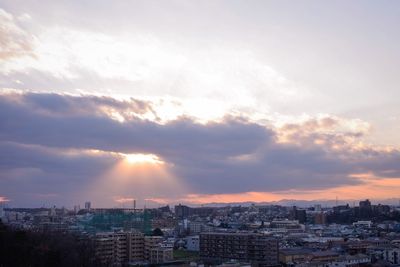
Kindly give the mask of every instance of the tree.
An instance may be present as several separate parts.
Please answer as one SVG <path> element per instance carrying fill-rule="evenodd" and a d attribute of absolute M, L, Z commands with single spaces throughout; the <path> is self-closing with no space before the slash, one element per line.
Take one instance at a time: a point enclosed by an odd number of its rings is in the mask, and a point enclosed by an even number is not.
<path fill-rule="evenodd" d="M 155 236 L 163 236 L 164 235 L 161 229 L 160 228 L 156 228 L 152 231 L 152 235 Z"/>

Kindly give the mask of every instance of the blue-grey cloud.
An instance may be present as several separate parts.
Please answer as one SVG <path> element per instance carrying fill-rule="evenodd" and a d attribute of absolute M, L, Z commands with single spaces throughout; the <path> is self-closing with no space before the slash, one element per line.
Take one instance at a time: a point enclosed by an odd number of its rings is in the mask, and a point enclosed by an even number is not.
<path fill-rule="evenodd" d="M 106 154 L 97 155 L 89 155 L 85 153 L 76 153 L 69 151 L 33 145 L 20 144 L 11 142 L 0 142 L 0 195 L 5 195 L 12 200 L 14 205 L 22 205 L 35 206 L 49 203 L 60 205 L 71 204 L 84 201 L 85 190 L 93 183 L 95 183 L 99 176 L 113 166 L 117 160 L 116 158 Z"/>
<path fill-rule="evenodd" d="M 223 121 L 201 124 L 190 118 L 185 117 L 163 123 L 144 119 L 140 116 L 148 112 L 155 113 L 152 103 L 133 99 L 122 101 L 110 97 L 78 96 L 55 94 L 27 93 L 9 93 L 0 95 L 0 195 L 4 195 L 11 199 L 29 199 L 29 192 L 37 194 L 53 193 L 62 195 L 61 199 L 66 200 L 77 192 L 81 192 L 84 185 L 96 183 L 96 179 L 113 166 L 119 159 L 114 153 L 154 153 L 168 163 L 169 169 L 190 191 L 186 193 L 234 193 L 252 191 L 273 191 L 296 189 L 320 189 L 362 183 L 351 174 L 371 172 L 378 176 L 395 178 L 400 176 L 399 162 L 400 153 L 395 150 L 388 152 L 370 149 L 349 151 L 331 149 L 331 143 L 315 144 L 309 139 L 318 138 L 318 133 L 308 126 L 303 126 L 310 134 L 301 133 L 300 143 L 292 142 L 283 143 L 278 141 L 279 133 L 274 129 L 237 117 L 226 117 Z M 107 111 L 111 109 L 118 112 L 130 114 L 124 122 L 112 119 Z M 107 152 L 100 156 L 84 152 L 90 150 L 98 150 Z M 291 129 L 291 134 L 295 131 L 300 132 L 302 128 Z M 334 134 L 330 134 L 330 139 L 335 139 Z M 28 195 L 23 198 L 21 191 Z"/>

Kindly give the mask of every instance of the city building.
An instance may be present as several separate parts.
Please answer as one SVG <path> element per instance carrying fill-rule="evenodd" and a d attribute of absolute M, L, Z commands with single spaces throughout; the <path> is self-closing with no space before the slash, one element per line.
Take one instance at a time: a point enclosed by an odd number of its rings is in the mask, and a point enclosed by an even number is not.
<path fill-rule="evenodd" d="M 95 255 L 100 264 L 120 266 L 130 262 L 130 264 L 137 263 L 161 263 L 173 260 L 173 246 L 162 246 L 163 237 L 159 236 L 144 236 L 141 232 L 135 231 L 130 231 L 128 232 L 105 232 L 96 234 L 95 239 Z"/>
<path fill-rule="evenodd" d="M 194 236 L 189 236 L 185 238 L 186 244 L 186 249 L 189 251 L 199 251 L 200 247 L 200 239 L 198 235 Z"/>
<path fill-rule="evenodd" d="M 400 264 L 400 248 L 389 248 L 391 249 L 386 249 L 383 254 L 383 259 L 391 263 L 392 264 Z"/>
<path fill-rule="evenodd" d="M 314 207 L 314 211 L 318 212 L 322 211 L 322 207 L 321 204 L 315 204 Z"/>
<path fill-rule="evenodd" d="M 327 250 L 323 251 L 319 251 L 311 252 L 308 257 L 308 260 L 311 262 L 316 262 L 320 263 L 322 262 L 326 263 L 328 262 L 332 262 L 336 261 L 339 257 L 340 256 L 339 253 L 333 251 Z"/>
<path fill-rule="evenodd" d="M 3 220 L 1 219 L 5 216 L 4 212 L 4 208 L 2 204 L 0 202 L 0 220 Z"/>
<path fill-rule="evenodd" d="M 150 250 L 150 259 L 149 259 L 151 264 L 159 264 L 171 261 L 173 260 L 173 248 L 162 247 L 158 246 L 160 247 L 156 247 Z"/>
<path fill-rule="evenodd" d="M 175 206 L 175 214 L 177 218 L 181 219 L 188 218 L 191 214 L 191 208 L 187 206 L 179 204 Z"/>
<path fill-rule="evenodd" d="M 208 232 L 200 234 L 200 258 L 206 262 L 221 263 L 228 260 L 233 259 L 245 262 L 251 262 L 252 266 L 278 266 L 278 244 L 277 240 L 266 235 L 258 233 L 246 232 L 229 233 L 221 232 Z"/>
<path fill-rule="evenodd" d="M 163 241 L 163 237 L 161 236 L 145 236 L 144 239 L 144 258 L 145 260 L 149 260 L 151 259 L 151 255 L 150 254 L 151 250 L 156 248 L 160 247 L 160 243 Z"/>
<path fill-rule="evenodd" d="M 188 223 L 188 227 L 191 234 L 197 234 L 203 231 L 204 227 L 203 228 L 203 223 L 201 222 L 194 222 L 192 221 Z"/>
<path fill-rule="evenodd" d="M 129 262 L 136 261 L 142 261 L 144 258 L 144 238 L 143 234 L 139 232 L 133 231 L 128 234 L 127 243 L 128 260 Z"/>
<path fill-rule="evenodd" d="M 295 206 L 293 206 L 291 212 L 290 211 L 290 216 L 293 220 L 297 220 L 300 223 L 305 223 L 307 218 L 306 215 L 306 210 L 302 209 L 299 209 Z"/>
<path fill-rule="evenodd" d="M 144 259 L 144 237 L 142 233 L 138 232 L 111 232 L 107 233 L 100 233 L 96 234 L 95 239 L 95 255 L 98 261 L 102 264 L 110 264 L 120 266 L 127 262 L 136 261 L 140 261 Z"/>
<path fill-rule="evenodd" d="M 302 225 L 300 224 L 298 220 L 289 220 L 285 219 L 287 220 L 274 220 L 270 223 L 270 227 L 273 228 L 291 229 L 295 230 L 296 229 L 302 229 Z"/>
<path fill-rule="evenodd" d="M 288 248 L 286 249 L 281 249 L 279 252 L 279 261 L 282 265 L 286 266 L 290 266 L 294 264 L 302 263 L 307 261 L 310 253 L 313 251 L 309 249 L 293 248 Z"/>
<path fill-rule="evenodd" d="M 356 267 L 363 266 L 367 266 L 371 263 L 371 259 L 369 256 L 362 254 L 358 254 L 356 255 L 345 255 L 341 256 L 336 260 L 326 265 L 329 267 L 349 267 L 353 266 Z"/>
<path fill-rule="evenodd" d="M 75 205 L 74 208 L 74 213 L 77 214 L 80 210 L 80 205 Z"/>
<path fill-rule="evenodd" d="M 126 252 L 126 233 L 100 233 L 95 235 L 95 257 L 101 264 L 106 265 L 120 265 L 127 261 Z"/>
<path fill-rule="evenodd" d="M 50 208 L 48 215 L 51 216 L 56 216 L 56 206 L 52 206 L 54 207 Z"/>
<path fill-rule="evenodd" d="M 355 223 L 354 221 L 353 226 L 358 227 L 365 227 L 370 228 L 372 226 L 372 222 L 370 221 L 358 221 L 356 222 Z"/>
<path fill-rule="evenodd" d="M 322 212 L 319 212 L 314 215 L 314 223 L 316 224 L 320 224 L 322 225 L 327 223 L 326 216 L 326 214 Z"/>
<path fill-rule="evenodd" d="M 85 202 L 85 208 L 86 210 L 90 210 L 91 208 L 91 203 L 92 202 L 89 201 Z"/>

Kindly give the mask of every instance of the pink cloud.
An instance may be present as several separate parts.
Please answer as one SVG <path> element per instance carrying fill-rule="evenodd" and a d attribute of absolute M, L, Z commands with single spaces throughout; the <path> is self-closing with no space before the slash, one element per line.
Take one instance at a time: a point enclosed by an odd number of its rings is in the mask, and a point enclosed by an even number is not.
<path fill-rule="evenodd" d="M 11 200 L 9 199 L 8 198 L 4 196 L 0 196 L 0 203 L 4 202 L 8 202 Z"/>
<path fill-rule="evenodd" d="M 122 203 L 120 204 L 131 202 L 131 203 L 136 199 L 129 197 L 118 197 L 114 198 L 114 201 L 118 203 Z"/>

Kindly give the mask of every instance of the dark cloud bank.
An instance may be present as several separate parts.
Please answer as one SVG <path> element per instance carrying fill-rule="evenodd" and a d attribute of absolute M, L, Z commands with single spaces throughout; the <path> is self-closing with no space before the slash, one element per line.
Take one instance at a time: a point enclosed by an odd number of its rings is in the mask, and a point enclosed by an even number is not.
<path fill-rule="evenodd" d="M 29 203 L 33 199 L 45 196 L 57 196 L 60 203 L 71 204 L 71 199 L 88 184 L 95 183 L 99 176 L 117 162 L 121 158 L 112 153 L 91 154 L 84 151 L 93 149 L 108 152 L 135 153 L 149 153 L 156 154 L 166 162 L 171 172 L 193 193 L 209 194 L 218 193 L 237 193 L 251 191 L 260 191 L 271 192 L 294 189 L 304 190 L 321 189 L 344 185 L 363 183 L 350 174 L 369 172 L 382 177 L 400 177 L 400 153 L 396 150 L 385 152 L 368 148 L 349 151 L 349 146 L 333 150 L 327 145 L 316 145 L 310 139 L 321 138 L 321 134 L 313 132 L 308 128 L 309 135 L 302 133 L 300 143 L 278 142 L 278 130 L 250 122 L 244 118 L 228 117 L 221 121 L 201 124 L 190 118 L 185 117 L 165 123 L 143 119 L 141 115 L 148 113 L 156 114 L 152 103 L 133 99 L 121 101 L 108 97 L 82 96 L 36 93 L 6 93 L 0 95 L 0 196 L 4 196 L 22 205 Z M 127 120 L 120 122 L 110 117 L 111 112 L 117 112 Z M 344 136 L 326 135 L 322 138 L 341 141 Z M 301 124 L 295 131 L 302 131 Z"/>

